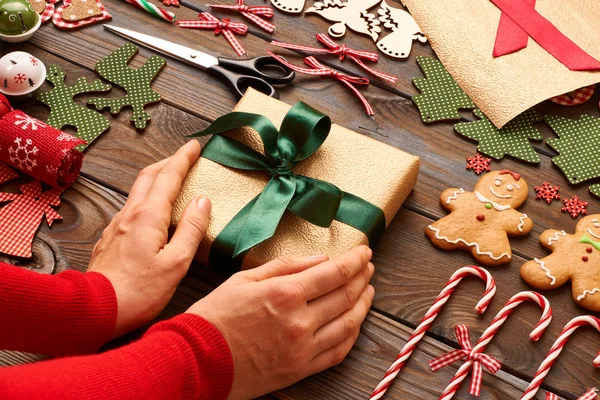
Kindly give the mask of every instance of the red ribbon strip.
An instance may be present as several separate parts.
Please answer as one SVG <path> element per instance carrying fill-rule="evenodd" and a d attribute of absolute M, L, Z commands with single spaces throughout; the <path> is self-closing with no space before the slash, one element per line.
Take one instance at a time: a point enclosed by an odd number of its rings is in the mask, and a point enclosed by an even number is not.
<path fill-rule="evenodd" d="M 595 388 L 590 388 L 585 394 L 578 398 L 578 400 L 593 400 L 597 399 L 598 395 L 598 390 Z M 546 398 L 546 400 L 559 400 L 558 396 L 552 393 L 548 392 Z"/>
<path fill-rule="evenodd" d="M 435 372 L 459 360 L 465 361 L 469 360 L 473 362 L 473 369 L 470 390 L 470 395 L 479 396 L 482 382 L 482 364 L 490 373 L 495 374 L 501 368 L 501 364 L 498 360 L 491 356 L 486 354 L 473 352 L 473 350 L 470 338 L 469 329 L 466 325 L 457 325 L 455 328 L 455 335 L 462 349 L 455 350 L 430 361 L 429 365 L 432 371 Z"/>
<path fill-rule="evenodd" d="M 376 76 L 392 83 L 397 83 L 398 77 L 377 71 L 367 66 L 361 59 L 365 59 L 374 62 L 378 62 L 378 54 L 374 52 L 361 51 L 350 48 L 344 44 L 340 46 L 324 34 L 317 34 L 315 39 L 328 48 L 315 48 L 306 46 L 291 44 L 273 40 L 270 44 L 287 49 L 297 50 L 315 53 L 320 53 L 338 55 L 342 62 L 346 56 L 370 73 Z"/>
<path fill-rule="evenodd" d="M 328 76 L 341 82 L 353 91 L 362 102 L 368 115 L 373 116 L 374 112 L 371 106 L 364 96 L 352 84 L 369 85 L 369 79 L 362 77 L 357 77 L 344 74 L 331 68 L 325 66 L 319 62 L 316 58 L 312 56 L 304 58 L 304 63 L 312 68 L 307 68 L 295 65 L 267 50 L 268 54 L 281 63 L 294 71 L 309 75 Z"/>
<path fill-rule="evenodd" d="M 236 38 L 234 34 L 238 34 L 245 35 L 249 28 L 243 23 L 232 22 L 228 17 L 220 20 L 207 12 L 203 12 L 198 15 L 201 21 L 193 20 L 187 20 L 177 21 L 178 26 L 182 28 L 213 29 L 216 36 L 222 33 L 229 43 L 239 56 L 246 54 L 245 50 Z"/>
<path fill-rule="evenodd" d="M 526 47 L 529 36 L 549 53 L 569 69 L 575 71 L 600 70 L 600 62 L 588 54 L 534 9 L 536 0 L 491 0 L 502 12 L 498 29 L 493 53 L 494 57 L 499 57 Z"/>
<path fill-rule="evenodd" d="M 276 25 L 268 21 L 261 17 L 272 18 L 274 14 L 272 7 L 262 6 L 248 6 L 244 4 L 244 0 L 237 0 L 237 5 L 208 5 L 212 8 L 233 10 L 239 12 L 245 17 L 249 19 L 266 31 L 270 33 L 274 33 Z"/>

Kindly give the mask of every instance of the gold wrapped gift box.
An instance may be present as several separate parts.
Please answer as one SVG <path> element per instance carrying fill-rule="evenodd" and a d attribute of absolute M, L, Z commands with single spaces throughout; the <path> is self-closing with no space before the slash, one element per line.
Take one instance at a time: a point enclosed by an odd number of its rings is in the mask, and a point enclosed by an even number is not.
<path fill-rule="evenodd" d="M 295 173 L 323 180 L 337 186 L 342 190 L 363 198 L 382 209 L 385 215 L 387 225 L 393 218 L 416 183 L 419 166 L 419 158 L 337 125 L 333 124 L 328 138 L 312 157 L 299 163 L 294 169 Z M 172 224 L 177 225 L 187 204 L 196 196 L 206 196 L 212 200 L 213 208 L 208 233 L 198 249 L 197 260 L 208 265 L 209 250 L 214 239 L 237 213 L 263 190 L 270 177 L 266 174 L 232 169 L 201 157 L 191 169 L 173 206 Z M 368 243 L 366 235 L 352 227 L 334 220 L 330 228 L 318 227 L 286 211 L 273 237 L 250 250 L 244 260 L 243 269 L 253 268 L 279 256 L 300 256 L 324 253 L 334 257 L 355 246 Z M 253 90 L 249 89 L 233 111 L 260 114 L 270 119 L 278 129 L 291 106 Z M 228 135 L 260 152 L 265 153 L 260 138 L 253 129 L 243 128 Z"/>

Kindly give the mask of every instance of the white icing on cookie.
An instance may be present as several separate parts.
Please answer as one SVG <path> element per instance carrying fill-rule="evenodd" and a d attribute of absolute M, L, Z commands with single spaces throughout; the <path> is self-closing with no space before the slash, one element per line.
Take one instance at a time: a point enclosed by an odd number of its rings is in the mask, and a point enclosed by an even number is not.
<path fill-rule="evenodd" d="M 523 214 L 520 218 L 520 222 L 518 226 L 518 230 L 521 232 L 523 232 L 523 228 L 525 223 L 525 219 L 528 218 L 527 214 Z"/>
<path fill-rule="evenodd" d="M 511 195 L 501 195 L 495 192 L 492 186 L 489 187 L 489 188 L 492 194 L 497 197 L 500 198 L 510 198 L 513 196 Z"/>
<path fill-rule="evenodd" d="M 565 231 L 563 230 L 560 231 L 555 233 L 555 235 L 549 238 L 547 243 L 549 244 L 547 245 L 551 245 L 552 243 L 552 242 L 560 240 L 558 236 L 565 236 L 567 235 Z"/>
<path fill-rule="evenodd" d="M 470 243 L 463 239 L 459 238 L 455 240 L 451 240 L 447 237 L 439 235 L 440 229 L 436 228 L 429 224 L 428 229 L 435 232 L 435 237 L 438 239 L 443 240 L 449 243 L 457 244 L 458 243 L 462 243 L 469 247 L 475 247 L 477 255 L 485 255 L 495 260 L 498 260 L 506 256 L 509 260 L 511 257 L 511 255 L 507 253 L 503 253 L 499 256 L 494 256 L 492 252 L 489 251 L 485 252 L 481 251 L 478 243 L 474 242 Z"/>
<path fill-rule="evenodd" d="M 577 300 L 580 301 L 584 299 L 589 295 L 593 295 L 596 293 L 600 292 L 600 290 L 599 288 L 595 288 L 592 290 L 585 290 L 582 294 L 577 297 Z"/>
<path fill-rule="evenodd" d="M 479 192 L 475 191 L 474 193 L 479 201 L 483 203 L 489 203 L 498 211 L 502 211 L 507 210 L 511 208 L 509 205 L 501 205 L 494 202 L 488 199 Z"/>
<path fill-rule="evenodd" d="M 594 237 L 598 239 L 600 239 L 600 236 L 596 234 L 594 234 L 590 228 L 587 228 L 587 233 Z"/>
<path fill-rule="evenodd" d="M 545 272 L 547 277 L 551 280 L 551 285 L 555 285 L 556 283 L 556 277 L 552 275 L 550 271 L 545 265 L 544 261 L 537 259 L 539 258 L 534 258 L 534 261 L 539 264 L 541 269 Z"/>
<path fill-rule="evenodd" d="M 457 199 L 458 195 L 464 193 L 464 189 L 460 188 L 454 192 L 453 193 L 451 196 L 450 195 L 446 201 L 446 204 L 450 204 L 451 201 Z"/>

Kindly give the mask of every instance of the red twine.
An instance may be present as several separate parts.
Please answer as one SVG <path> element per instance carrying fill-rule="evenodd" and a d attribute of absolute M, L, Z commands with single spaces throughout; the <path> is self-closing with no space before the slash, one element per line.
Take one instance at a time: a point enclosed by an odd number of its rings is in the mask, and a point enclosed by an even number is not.
<path fill-rule="evenodd" d="M 470 338 L 469 329 L 466 325 L 457 325 L 455 329 L 455 335 L 462 349 L 455 350 L 432 360 L 429 363 L 431 370 L 435 372 L 459 360 L 469 360 L 473 362 L 473 369 L 470 390 L 471 394 L 479 397 L 482 380 L 482 364 L 490 373 L 495 374 L 501 367 L 501 363 L 493 357 L 484 353 L 474 352 L 472 346 Z"/>
<path fill-rule="evenodd" d="M 242 15 L 250 20 L 269 33 L 275 32 L 276 25 L 268 21 L 261 17 L 272 18 L 274 14 L 272 7 L 262 6 L 248 6 L 244 4 L 244 0 L 237 0 L 237 5 L 210 5 L 211 8 L 221 9 L 225 9 L 240 12 Z"/>
<path fill-rule="evenodd" d="M 364 96 L 352 84 L 369 85 L 369 79 L 362 77 L 358 77 L 347 75 L 323 65 L 315 58 L 311 56 L 304 58 L 304 63 L 312 68 L 307 68 L 295 65 L 267 50 L 267 53 L 281 63 L 294 71 L 309 75 L 328 76 L 341 82 L 353 91 L 363 104 L 368 115 L 373 116 L 374 112 L 371 106 Z"/>
<path fill-rule="evenodd" d="M 229 43 L 239 56 L 246 54 L 245 50 L 234 35 L 237 34 L 245 35 L 249 29 L 244 23 L 232 22 L 230 18 L 226 18 L 220 20 L 207 12 L 201 12 L 198 16 L 201 20 L 187 20 L 177 21 L 178 26 L 182 28 L 213 29 L 216 36 L 222 33 Z"/>
<path fill-rule="evenodd" d="M 378 54 L 374 52 L 361 51 L 350 48 L 344 44 L 340 46 L 324 34 L 317 34 L 315 39 L 328 48 L 324 49 L 292 44 L 276 41 L 272 41 L 271 44 L 283 48 L 303 51 L 315 53 L 321 53 L 339 55 L 340 61 L 344 60 L 346 56 L 370 73 L 376 76 L 395 84 L 398 80 L 398 77 L 377 71 L 367 66 L 361 59 L 365 59 L 374 62 L 378 62 Z"/>
<path fill-rule="evenodd" d="M 497 32 L 493 55 L 497 57 L 517 51 L 526 47 L 530 37 L 555 58 L 569 69 L 574 71 L 593 70 L 600 70 L 600 62 L 591 56 L 572 41 L 550 22 L 535 10 L 536 0 L 491 0 L 502 12 Z"/>

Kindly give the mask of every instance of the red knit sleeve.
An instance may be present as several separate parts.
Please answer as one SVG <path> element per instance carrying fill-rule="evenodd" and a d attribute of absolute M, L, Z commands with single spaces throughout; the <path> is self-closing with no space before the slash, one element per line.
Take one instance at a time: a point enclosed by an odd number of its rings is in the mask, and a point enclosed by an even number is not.
<path fill-rule="evenodd" d="M 137 399 L 153 400 L 164 399 L 225 400 L 229 394 L 233 380 L 233 360 L 226 341 L 216 328 L 200 317 L 190 314 L 184 314 L 167 321 L 156 324 L 139 340 L 123 347 L 100 354 L 51 360 L 22 366 L 0 368 L 0 392 L 3 400 L 82 399 L 118 399 L 122 400 Z"/>
<path fill-rule="evenodd" d="M 68 271 L 53 275 L 45 275 L 13 266 L 0 263 L 0 349 L 15 350 L 54 356 L 92 353 L 98 350 L 114 333 L 117 315 L 117 302 L 113 287 L 108 279 L 99 273 L 83 273 L 75 271 Z"/>

